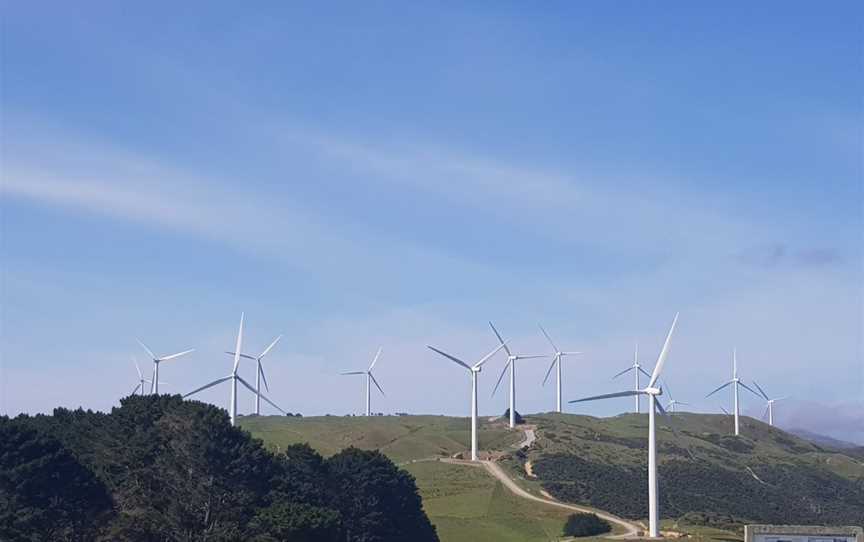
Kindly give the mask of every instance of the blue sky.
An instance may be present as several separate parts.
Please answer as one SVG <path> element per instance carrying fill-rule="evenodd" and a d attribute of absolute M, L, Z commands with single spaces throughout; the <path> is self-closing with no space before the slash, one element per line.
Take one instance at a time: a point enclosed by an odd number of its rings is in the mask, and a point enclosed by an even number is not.
<path fill-rule="evenodd" d="M 274 399 L 289 411 L 343 413 L 362 409 L 362 383 L 336 373 L 363 367 L 380 343 L 384 349 L 378 376 L 389 396 L 375 399 L 376 410 L 468 414 L 468 376 L 424 348 L 429 343 L 468 357 L 479 356 L 495 344 L 486 322 L 492 318 L 518 351 L 546 350 L 535 324 L 542 322 L 558 341 L 587 354 L 564 368 L 568 398 L 619 387 L 608 378 L 627 365 L 636 341 L 650 366 L 675 311 L 682 313 L 666 377 L 677 398 L 714 412 L 717 404 L 700 398 L 728 377 L 731 349 L 738 346 L 742 377 L 758 380 L 770 393 L 794 395 L 780 421 L 864 441 L 864 362 L 862 296 L 862 7 L 852 2 L 813 3 L 561 2 L 538 8 L 522 3 L 271 3 L 244 10 L 233 4 L 4 3 L 2 55 L 2 410 L 8 413 L 47 411 L 56 405 L 106 409 L 135 384 L 136 336 L 162 354 L 195 346 L 197 352 L 162 369 L 167 391 L 183 392 L 230 371 L 227 355 L 241 310 L 247 313 L 249 351 L 262 350 L 275 334 L 286 335 L 267 363 Z M 546 367 L 526 362 L 519 372 L 520 411 L 550 410 L 553 390 L 539 386 Z M 481 413 L 504 411 L 505 397 L 488 398 L 504 360 L 499 357 L 481 379 Z M 626 399 L 581 407 L 578 411 L 607 416 L 631 407 Z M 201 398 L 225 405 L 228 390 L 215 389 Z"/>

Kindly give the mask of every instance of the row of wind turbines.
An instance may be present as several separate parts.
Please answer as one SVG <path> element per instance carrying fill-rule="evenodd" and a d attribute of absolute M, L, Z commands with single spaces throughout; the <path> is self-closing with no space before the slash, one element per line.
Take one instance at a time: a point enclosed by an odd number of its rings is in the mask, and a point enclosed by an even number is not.
<path fill-rule="evenodd" d="M 665 409 L 659 399 L 664 393 L 660 378 L 678 320 L 676 313 L 652 372 L 645 371 L 639 362 L 637 345 L 633 365 L 615 375 L 613 380 L 633 370 L 635 377 L 634 389 L 570 400 L 570 404 L 613 398 L 636 397 L 636 413 L 641 412 L 640 401 L 642 396 L 648 397 L 648 457 L 649 535 L 656 538 L 659 534 L 659 523 L 657 487 L 656 416 L 658 412 L 670 421 L 669 426 L 677 436 L 667 411 L 675 413 L 677 405 L 687 405 L 671 397 Z M 562 362 L 565 357 L 579 355 L 583 352 L 561 350 L 541 325 L 540 330 L 554 350 L 551 354 L 514 354 L 494 325 L 490 321 L 490 326 L 498 341 L 498 346 L 472 364 L 431 345 L 426 345 L 429 349 L 467 370 L 471 376 L 471 461 L 478 461 L 478 379 L 484 365 L 502 349 L 507 353 L 507 360 L 491 394 L 496 394 L 505 374 L 509 371 L 510 428 L 515 427 L 516 397 L 516 364 L 518 360 L 551 357 L 552 361 L 543 380 L 544 386 L 552 372 L 556 368 L 556 412 L 562 412 Z M 259 356 L 243 354 L 244 314 L 241 314 L 239 327 L 234 350 L 225 353 L 233 356 L 233 366 L 230 374 L 206 384 L 184 395 L 184 398 L 225 382 L 231 382 L 229 417 L 232 425 L 236 424 L 237 410 L 237 384 L 241 384 L 255 394 L 255 412 L 260 415 L 261 399 L 283 413 L 282 409 L 261 392 L 261 383 L 270 392 L 261 361 L 279 342 L 281 335 L 274 340 Z M 765 400 L 769 423 L 773 426 L 773 404 L 786 397 L 771 399 L 755 381 L 758 393 L 744 383 L 738 376 L 737 351 L 733 349 L 732 379 L 711 392 L 706 398 L 732 385 L 735 435 L 739 435 L 739 386 Z M 159 393 L 159 365 L 163 362 L 178 358 L 194 351 L 190 350 L 164 356 L 157 356 L 143 342 L 138 341 L 154 363 L 152 379 L 145 379 L 136 362 L 139 378 L 138 384 L 132 393 L 143 392 L 146 384 L 150 384 L 151 393 Z M 367 370 L 345 372 L 341 375 L 365 375 L 365 414 L 371 416 L 371 387 L 373 383 L 382 395 L 385 393 L 372 372 L 381 355 L 380 347 Z M 250 384 L 237 373 L 242 359 L 256 361 L 256 387 Z M 640 375 L 648 378 L 647 386 L 641 387 Z"/>

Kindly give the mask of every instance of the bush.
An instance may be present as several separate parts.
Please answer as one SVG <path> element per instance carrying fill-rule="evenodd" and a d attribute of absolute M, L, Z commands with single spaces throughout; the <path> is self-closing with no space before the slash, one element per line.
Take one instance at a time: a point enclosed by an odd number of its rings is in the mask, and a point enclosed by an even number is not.
<path fill-rule="evenodd" d="M 609 532 L 611 531 L 611 525 L 606 521 L 600 518 L 595 513 L 577 513 L 569 516 L 564 528 L 563 536 L 574 536 L 578 537 L 585 536 L 591 536 Z"/>

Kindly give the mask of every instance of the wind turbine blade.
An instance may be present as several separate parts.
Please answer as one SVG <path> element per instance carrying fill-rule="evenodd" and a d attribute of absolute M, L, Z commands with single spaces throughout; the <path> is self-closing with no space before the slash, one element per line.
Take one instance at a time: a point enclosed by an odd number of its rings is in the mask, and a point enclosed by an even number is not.
<path fill-rule="evenodd" d="M 136 392 L 140 389 L 141 385 L 141 383 L 139 383 L 132 391 L 130 395 L 135 395 Z"/>
<path fill-rule="evenodd" d="M 239 364 L 240 358 L 240 354 L 242 351 L 242 344 L 243 328 L 245 316 L 245 312 L 241 312 L 241 317 L 238 332 L 235 349 L 233 371 L 234 374 L 236 374 Z"/>
<path fill-rule="evenodd" d="M 491 395 L 493 398 L 508 368 L 512 362 L 513 361 L 509 360 L 508 361 L 505 365 L 498 379 Z"/>
<path fill-rule="evenodd" d="M 133 361 L 135 365 L 137 372 L 139 376 L 139 379 L 143 379 L 143 375 L 140 369 L 140 367 L 138 363 L 137 364 L 137 360 L 134 356 L 133 358 Z"/>
<path fill-rule="evenodd" d="M 664 364 L 668 355 L 672 336 L 674 332 L 678 319 L 679 313 L 676 313 L 660 354 L 659 356 L 650 380 L 647 387 L 653 387 L 660 375 Z"/>
<path fill-rule="evenodd" d="M 758 384 L 754 379 L 753 383 L 760 393 L 765 400 L 770 400 L 770 399 L 764 391 Z"/>
<path fill-rule="evenodd" d="M 585 352 L 577 351 L 570 351 L 566 352 L 562 352 L 562 355 L 581 355 Z"/>
<path fill-rule="evenodd" d="M 764 420 L 767 416 L 769 411 L 769 406 L 766 406 L 762 415 L 760 419 Z"/>
<path fill-rule="evenodd" d="M 538 326 L 543 334 L 551 345 L 552 345 L 555 352 L 559 352 L 559 350 L 552 340 L 551 338 L 546 331 L 542 326 L 542 325 L 538 324 Z"/>
<path fill-rule="evenodd" d="M 643 394 L 644 392 L 632 390 L 628 390 L 630 391 L 625 391 L 613 393 L 594 396 L 569 401 L 569 403 L 574 403 L 590 401 L 602 399 L 622 397 L 632 396 L 637 395 Z"/>
<path fill-rule="evenodd" d="M 283 335 L 279 335 L 258 357 L 258 360 L 262 358 L 281 340 L 282 336 Z"/>
<path fill-rule="evenodd" d="M 551 355 L 547 354 L 539 354 L 537 355 L 517 355 L 516 358 L 521 360 L 522 359 L 532 359 L 547 358 Z"/>
<path fill-rule="evenodd" d="M 758 397 L 760 397 L 761 398 L 759 394 L 751 388 L 742 382 L 740 381 L 737 383 Z"/>
<path fill-rule="evenodd" d="M 730 381 L 729 381 L 714 390 L 707 395 L 706 394 L 706 398 L 707 398 L 730 385 L 734 382 Z"/>
<path fill-rule="evenodd" d="M 481 367 L 485 363 L 502 348 L 506 347 L 506 342 L 502 342 L 499 346 L 494 349 L 485 356 L 472 367 L 476 368 Z"/>
<path fill-rule="evenodd" d="M 661 388 L 664 388 L 664 390 L 669 396 L 670 400 L 674 400 L 674 397 L 672 393 L 671 395 L 671 388 L 669 388 L 668 384 L 664 382 Z M 680 403 L 676 401 L 676 404 L 682 404 Z"/>
<path fill-rule="evenodd" d="M 777 398 L 772 401 L 777 401 L 789 399 L 792 396 L 784 396 Z"/>
<path fill-rule="evenodd" d="M 151 360 L 153 360 L 157 359 L 157 357 L 141 340 L 137 339 L 136 340 L 148 354 L 149 355 Z"/>
<path fill-rule="evenodd" d="M 549 377 L 551 373 L 552 368 L 554 367 L 556 362 L 558 361 L 558 358 L 557 353 L 553 358 L 552 364 L 550 366 L 544 378 L 542 385 L 545 386 L 545 384 Z"/>
<path fill-rule="evenodd" d="M 237 380 L 254 394 L 258 394 L 262 399 L 284 414 L 286 412 L 263 394 L 259 394 L 253 387 L 240 377 L 236 376 Z M 231 376 L 227 378 L 232 378 Z"/>
<path fill-rule="evenodd" d="M 427 349 L 428 348 L 441 355 L 462 366 L 470 371 L 472 370 L 471 367 L 461 360 L 434 347 L 427 345 Z"/>
<path fill-rule="evenodd" d="M 379 347 L 368 370 L 370 372 L 377 362 L 380 356 L 382 351 L 382 347 Z"/>
<path fill-rule="evenodd" d="M 188 393 L 183 396 L 185 398 L 204 390 L 214 386 L 231 379 L 233 377 L 230 375 L 225 377 L 224 377 L 207 384 L 192 391 Z"/>
<path fill-rule="evenodd" d="M 675 404 L 686 406 L 692 406 L 691 404 L 684 402 L 678 402 Z"/>
<path fill-rule="evenodd" d="M 369 375 L 372 381 L 379 390 L 382 395 L 382 396 L 386 397 L 386 395 L 372 373 L 370 371 Z"/>
<path fill-rule="evenodd" d="M 169 360 L 177 358 L 195 351 L 195 349 L 191 349 L 186 351 L 185 351 L 174 354 L 160 358 L 160 362 Z"/>
<path fill-rule="evenodd" d="M 613 380 L 629 372 L 630 371 L 635 369 L 636 368 L 632 366 L 628 368 L 622 371 L 621 371 L 611 378 L 613 379 Z"/>
<path fill-rule="evenodd" d="M 491 321 L 490 320 L 489 324 L 498 339 L 501 344 L 504 344 L 505 342 Z M 504 346 L 506 352 L 508 356 L 508 357 L 513 355 L 507 346 Z M 494 391 L 493 394 L 494 396 Z"/>
<path fill-rule="evenodd" d="M 650 379 L 651 375 L 640 366 L 638 370 L 639 370 L 641 374 L 642 374 Z"/>
<path fill-rule="evenodd" d="M 728 416 L 732 415 L 721 405 L 718 405 L 721 410 Z"/>
<path fill-rule="evenodd" d="M 259 360 L 258 369 L 265 386 L 265 388 L 269 393 L 269 386 L 265 375 L 263 370 L 263 366 L 261 365 Z"/>
<path fill-rule="evenodd" d="M 257 360 L 258 359 L 253 356 L 241 353 L 240 356 L 242 358 L 257 361 Z M 235 352 L 231 351 L 225 351 L 226 354 L 233 356 L 235 356 Z"/>
<path fill-rule="evenodd" d="M 362 375 L 367 373 L 364 371 L 353 371 L 351 372 L 343 372 L 339 374 L 341 375 Z"/>

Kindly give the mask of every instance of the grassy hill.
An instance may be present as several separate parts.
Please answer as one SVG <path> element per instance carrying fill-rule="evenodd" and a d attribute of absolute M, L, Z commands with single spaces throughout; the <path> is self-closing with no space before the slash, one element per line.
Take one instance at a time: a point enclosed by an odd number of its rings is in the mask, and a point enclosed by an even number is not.
<path fill-rule="evenodd" d="M 829 450 L 751 418 L 742 418 L 741 437 L 731 436 L 731 420 L 728 416 L 682 413 L 674 415 L 677 437 L 662 422 L 658 430 L 658 450 L 661 517 L 676 518 L 689 514 L 692 521 L 730 527 L 749 521 L 785 523 L 861 524 L 864 520 L 864 463 L 835 450 Z M 586 504 L 634 519 L 643 517 L 647 508 L 647 415 L 627 414 L 603 419 L 577 415 L 547 414 L 527 417 L 527 422 L 538 425 L 538 442 L 517 462 L 531 461 L 533 472 L 545 490 L 560 499 Z"/>

